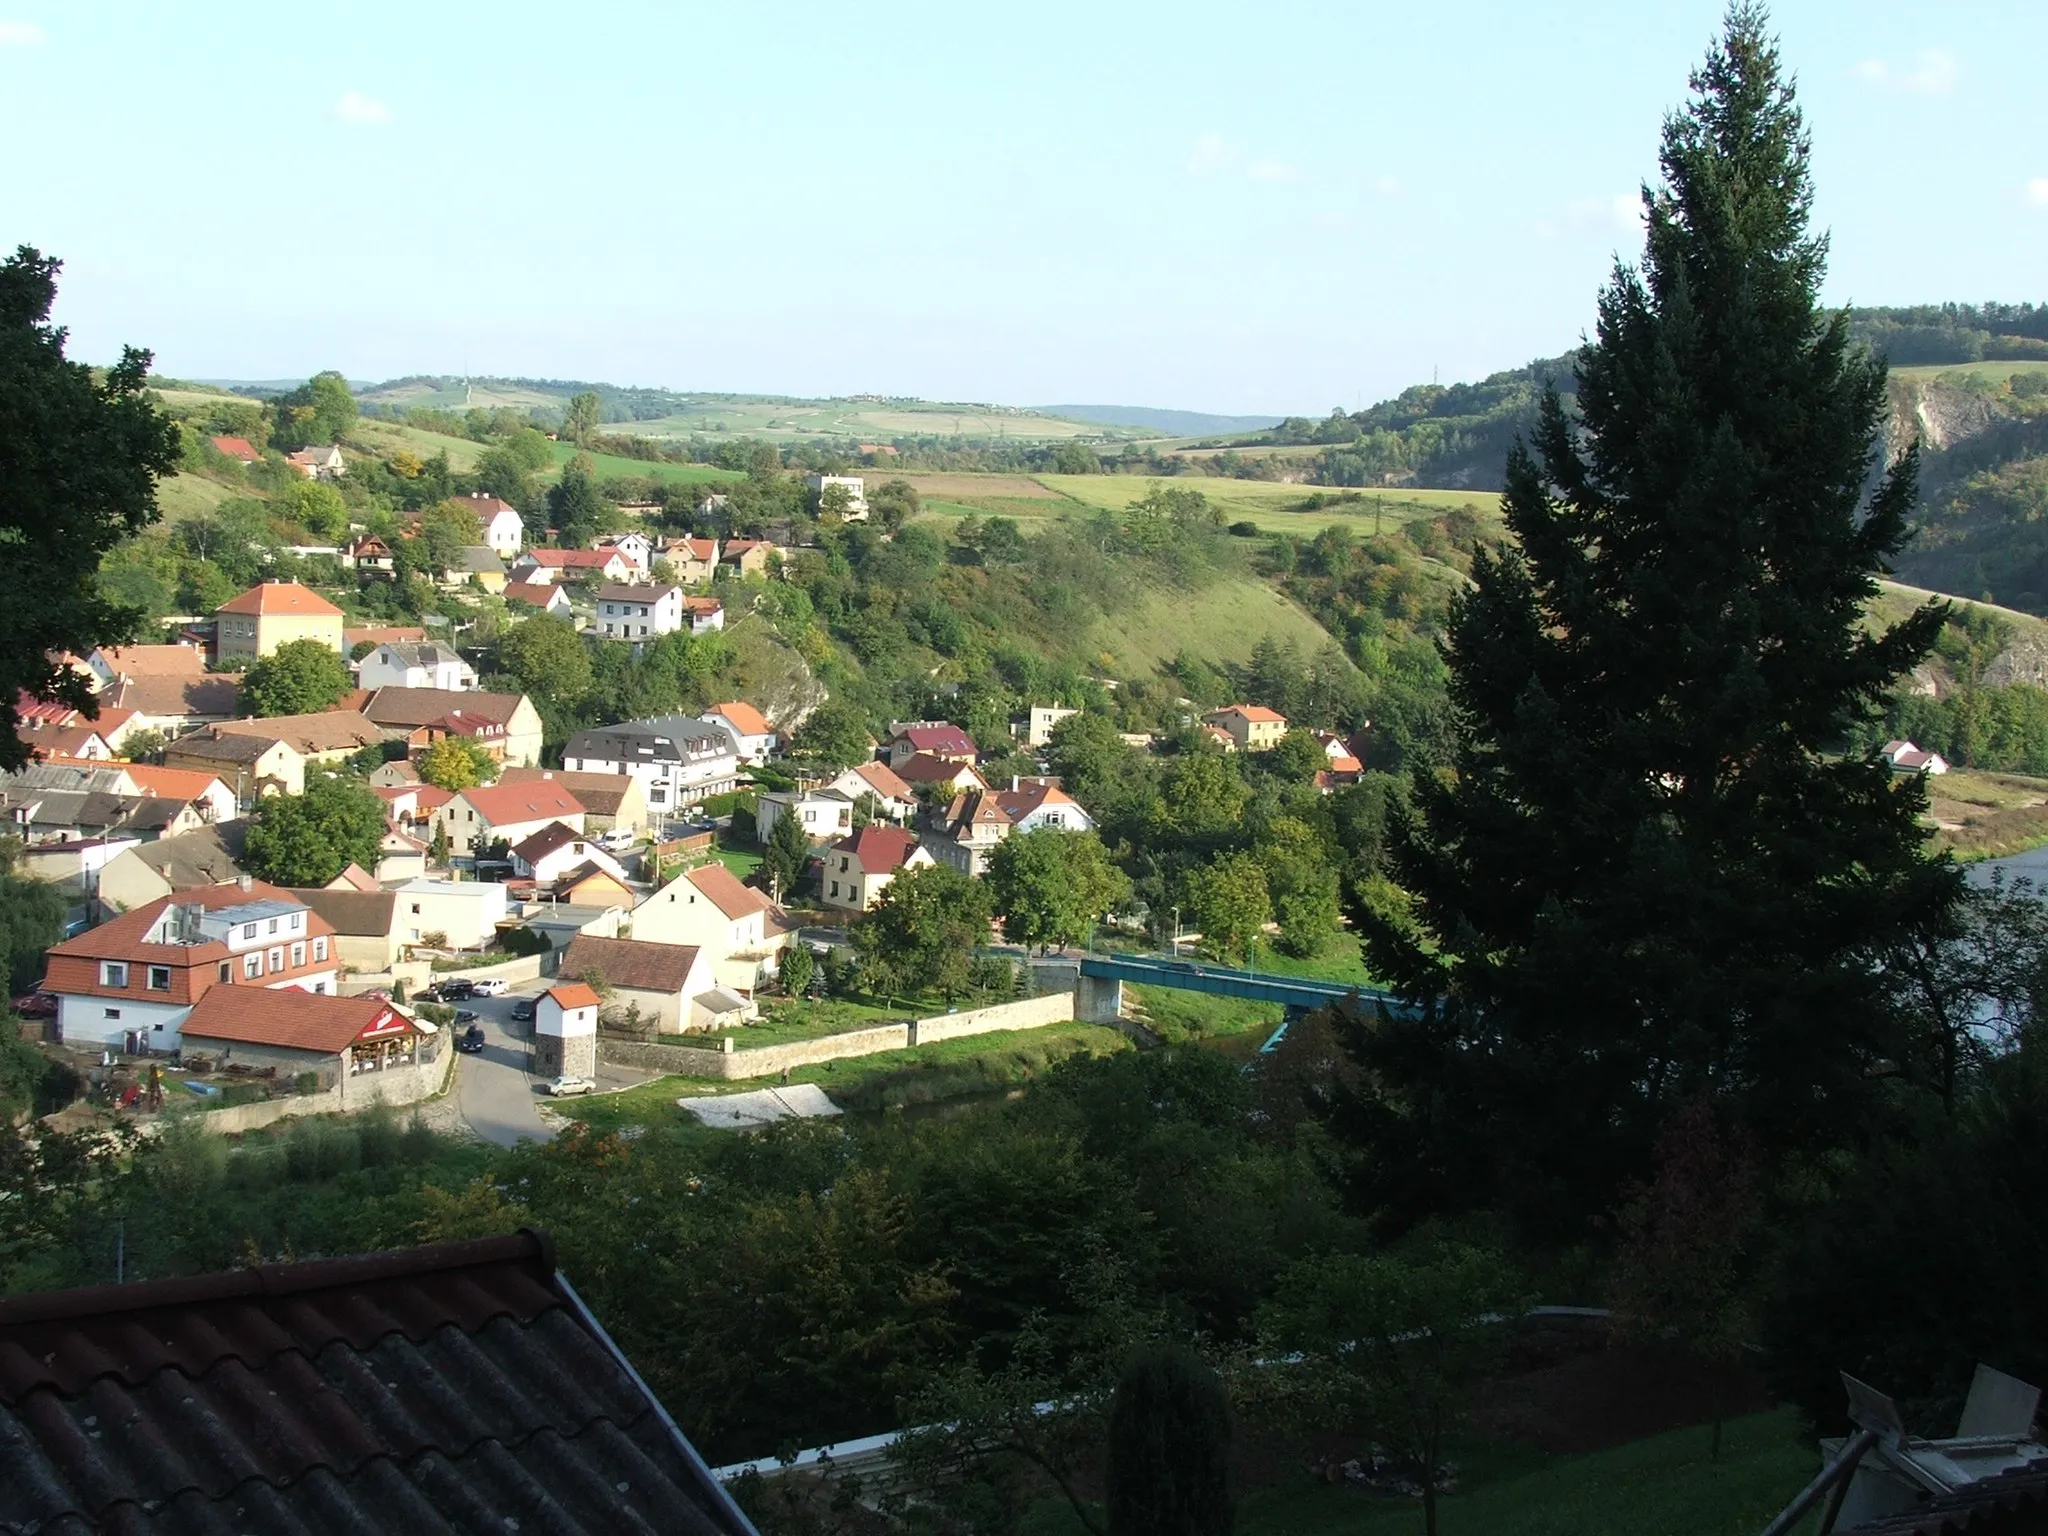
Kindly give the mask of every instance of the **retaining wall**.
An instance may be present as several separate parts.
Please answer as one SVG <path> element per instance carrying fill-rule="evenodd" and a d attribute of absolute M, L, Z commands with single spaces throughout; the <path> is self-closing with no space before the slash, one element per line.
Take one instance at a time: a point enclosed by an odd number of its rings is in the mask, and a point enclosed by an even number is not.
<path fill-rule="evenodd" d="M 601 1061 L 705 1079 L 732 1081 L 778 1075 L 785 1070 L 827 1061 L 860 1057 L 973 1035 L 1041 1027 L 1074 1019 L 1074 993 L 1063 992 L 951 1014 L 844 1032 L 809 1040 L 756 1048 L 741 1048 L 730 1038 L 700 1047 L 664 1043 L 598 1042 Z"/>
<path fill-rule="evenodd" d="M 446 1088 L 456 1052 L 444 1046 L 437 1060 L 351 1077 L 343 1077 L 335 1086 L 317 1093 L 202 1111 L 199 1124 L 220 1134 L 238 1134 L 299 1116 L 364 1111 L 380 1100 L 397 1108 L 435 1096 Z"/>

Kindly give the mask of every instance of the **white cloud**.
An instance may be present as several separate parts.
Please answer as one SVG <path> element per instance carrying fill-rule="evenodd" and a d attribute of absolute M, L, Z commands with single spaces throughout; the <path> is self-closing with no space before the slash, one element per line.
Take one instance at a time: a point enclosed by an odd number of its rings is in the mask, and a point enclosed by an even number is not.
<path fill-rule="evenodd" d="M 1302 180 L 1304 175 L 1297 167 L 1278 161 L 1263 160 L 1253 162 L 1246 173 L 1253 180 L 1268 182 L 1292 182 Z"/>
<path fill-rule="evenodd" d="M 1185 164 L 1186 172 L 1191 175 L 1207 175 L 1229 168 L 1239 157 L 1221 135 L 1210 133 L 1199 137 Z"/>
<path fill-rule="evenodd" d="M 27 47 L 39 45 L 46 41 L 46 35 L 42 28 L 31 22 L 0 21 L 0 47 Z"/>
<path fill-rule="evenodd" d="M 1960 62 L 1954 54 L 1940 47 L 1918 50 L 1909 65 L 1895 65 L 1883 59 L 1867 59 L 1854 66 L 1851 72 L 1854 77 L 1879 88 L 1932 97 L 1945 97 L 1953 91 L 1961 72 Z"/>
<path fill-rule="evenodd" d="M 333 115 L 342 122 L 359 126 L 382 126 L 391 123 L 393 115 L 389 106 L 385 102 L 350 89 L 334 103 Z"/>
<path fill-rule="evenodd" d="M 2042 206 L 2048 206 L 2048 176 L 2032 178 L 2028 184 L 2028 193 L 2031 203 Z"/>
<path fill-rule="evenodd" d="M 1274 159 L 1254 158 L 1219 134 L 1208 133 L 1199 136 L 1184 163 L 1185 174 L 1198 177 L 1222 174 L 1265 183 L 1303 182 L 1307 177 L 1299 167 Z"/>
<path fill-rule="evenodd" d="M 1390 175 L 1383 175 L 1372 179 L 1369 185 L 1372 192 L 1380 197 L 1390 197 L 1398 195 L 1402 189 L 1402 185 L 1398 178 Z"/>

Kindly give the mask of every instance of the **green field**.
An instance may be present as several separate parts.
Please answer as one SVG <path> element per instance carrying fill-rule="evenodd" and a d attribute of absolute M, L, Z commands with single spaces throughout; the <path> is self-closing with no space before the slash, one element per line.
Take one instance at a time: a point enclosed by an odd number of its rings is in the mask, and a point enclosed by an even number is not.
<path fill-rule="evenodd" d="M 2015 374 L 2048 373 L 2048 360 L 1987 360 L 1978 362 L 1951 364 L 1896 366 L 1889 370 L 1891 377 L 1923 383 L 1947 376 L 1966 376 L 2002 384 Z"/>
<path fill-rule="evenodd" d="M 238 490 L 201 476 L 180 473 L 161 481 L 157 488 L 157 501 L 164 522 L 173 522 L 209 513 L 230 497 L 260 495 L 252 487 Z"/>
<path fill-rule="evenodd" d="M 743 473 L 701 464 L 681 464 L 646 461 L 600 453 L 588 453 L 595 473 L 600 479 L 616 477 L 630 477 L 679 483 L 740 481 L 746 477 Z M 580 451 L 573 444 L 558 442 L 551 445 L 558 466 L 566 463 Z M 616 430 L 608 425 L 603 431 Z"/>
<path fill-rule="evenodd" d="M 1085 506 L 1121 510 L 1159 485 L 1199 490 L 1232 521 L 1251 521 L 1267 531 L 1311 532 L 1337 522 L 1369 533 L 1374 527 L 1439 516 L 1448 511 L 1468 506 L 1480 517 L 1490 516 L 1498 506 L 1499 492 L 1396 488 L 1360 491 L 1361 500 L 1311 511 L 1293 510 L 1320 488 L 1295 484 L 1214 477 L 1178 477 L 1166 480 L 1130 475 L 1035 476 L 1038 483 Z M 1344 493 L 1321 487 L 1324 496 Z"/>
<path fill-rule="evenodd" d="M 1147 435 L 1135 430 L 1060 419 L 1026 411 L 988 405 L 914 401 L 707 399 L 693 401 L 671 415 L 647 420 L 603 424 L 606 432 L 664 437 L 716 434 L 781 441 L 833 438 L 886 442 L 898 437 L 945 437 L 1041 441 L 1082 438 L 1130 439 Z"/>
<path fill-rule="evenodd" d="M 476 384 L 466 387 L 459 382 L 441 389 L 434 389 L 424 382 L 416 381 L 380 387 L 366 392 L 359 398 L 368 403 L 384 406 L 434 408 L 451 410 L 511 408 L 523 410 L 535 407 L 560 412 L 566 397 L 506 384 Z"/>
<path fill-rule="evenodd" d="M 1894 582 L 1880 582 L 1880 593 L 1866 607 L 1867 623 L 1872 626 L 1897 624 L 1927 602 L 1940 601 L 1953 603 L 1958 618 L 1971 609 L 1987 612 L 2010 626 L 2016 638 L 2048 643 L 2048 620 L 2016 610 Z"/>
<path fill-rule="evenodd" d="M 425 461 L 445 451 L 451 468 L 457 471 L 472 470 L 487 446 L 470 439 L 439 434 L 397 422 L 363 418 L 346 435 L 366 445 L 383 457 L 401 450 L 408 451 Z"/>
<path fill-rule="evenodd" d="M 1309 656 L 1336 642 L 1314 619 L 1262 581 L 1246 576 L 1224 578 L 1190 591 L 1148 591 L 1131 606 L 1100 622 L 1076 649 L 1084 655 L 1109 657 L 1110 670 L 1121 676 L 1145 675 L 1185 650 L 1217 662 L 1245 663 L 1264 638 L 1293 644 Z"/>

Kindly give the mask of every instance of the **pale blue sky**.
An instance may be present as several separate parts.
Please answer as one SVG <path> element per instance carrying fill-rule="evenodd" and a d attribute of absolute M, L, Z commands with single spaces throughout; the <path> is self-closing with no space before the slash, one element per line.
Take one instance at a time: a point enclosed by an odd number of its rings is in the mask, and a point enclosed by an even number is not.
<path fill-rule="evenodd" d="M 279 378 L 335 366 L 358 378 L 460 370 L 794 395 L 870 391 L 1015 403 L 1082 401 L 1273 413 L 1350 407 L 1421 379 L 1473 377 L 1570 344 L 1587 324 L 1612 252 L 1635 245 L 1629 194 L 1653 170 L 1659 124 L 1717 27 L 1721 0 L 1437 0 L 1433 3 L 739 4 L 192 4 L 179 0 L 0 0 L 0 247 L 31 242 L 68 263 L 60 308 L 79 356 L 106 359 L 124 340 L 154 348 L 166 373 Z M 1820 220 L 1833 230 L 1832 300 L 2048 299 L 2048 141 L 2037 130 L 2048 7 L 2035 0 L 1782 0 L 1775 17 L 1814 132 Z"/>

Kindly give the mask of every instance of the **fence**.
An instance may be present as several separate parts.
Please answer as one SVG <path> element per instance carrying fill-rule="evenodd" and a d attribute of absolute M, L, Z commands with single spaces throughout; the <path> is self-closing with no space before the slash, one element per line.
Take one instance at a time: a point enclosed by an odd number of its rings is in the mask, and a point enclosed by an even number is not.
<path fill-rule="evenodd" d="M 221 1134 L 236 1134 L 268 1126 L 284 1119 L 308 1115 L 360 1112 L 380 1100 L 395 1107 L 416 1103 L 446 1090 L 456 1053 L 444 1045 L 438 1059 L 354 1077 L 343 1076 L 333 1087 L 311 1094 L 203 1111 L 198 1122 L 205 1128 Z"/>
<path fill-rule="evenodd" d="M 1074 1020 L 1074 993 L 1062 992 L 950 1014 L 853 1030 L 809 1040 L 748 1049 L 727 1036 L 714 1047 L 663 1043 L 640 1044 L 609 1040 L 599 1041 L 600 1058 L 606 1062 L 698 1078 L 731 1081 L 779 1075 L 782 1071 L 827 1061 L 868 1056 L 967 1036 L 1040 1027 Z"/>

